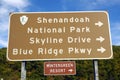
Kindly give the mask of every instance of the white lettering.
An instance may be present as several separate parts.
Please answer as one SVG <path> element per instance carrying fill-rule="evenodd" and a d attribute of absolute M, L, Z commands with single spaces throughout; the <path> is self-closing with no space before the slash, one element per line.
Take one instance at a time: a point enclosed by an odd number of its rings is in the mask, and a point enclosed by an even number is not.
<path fill-rule="evenodd" d="M 87 37 L 88 38 L 84 37 L 79 37 L 81 36 L 75 38 L 71 37 L 68 37 L 68 43 L 90 43 L 91 42 L 91 38 Z"/>
<path fill-rule="evenodd" d="M 42 38 L 35 37 L 34 39 L 34 37 L 30 37 L 29 42 L 31 44 L 39 44 L 43 45 L 48 44 L 56 44 L 61 43 L 59 44 L 63 43 L 63 38 L 54 38 L 50 37 Z"/>
<path fill-rule="evenodd" d="M 70 54 L 74 54 L 72 53 L 77 54 L 81 54 L 79 53 L 83 54 L 87 54 L 90 55 L 92 50 L 91 48 L 78 48 L 74 47 L 76 48 L 70 47 L 68 49 L 68 53 Z"/>
<path fill-rule="evenodd" d="M 70 29 L 71 34 L 73 32 L 81 33 L 79 32 L 83 33 L 86 32 L 90 32 L 90 27 L 77 27 L 71 26 Z"/>
<path fill-rule="evenodd" d="M 90 18 L 86 17 L 79 17 L 81 18 L 76 17 L 64 18 L 50 18 L 42 17 L 38 17 L 37 19 L 37 23 L 79 23 L 90 22 Z"/>
<path fill-rule="evenodd" d="M 45 48 L 38 48 L 38 55 L 44 55 L 49 54 L 50 55 L 54 54 L 54 56 L 58 56 L 58 54 L 63 54 L 63 49 L 59 49 L 47 48 L 49 49 Z"/>
<path fill-rule="evenodd" d="M 66 69 L 50 69 L 50 73 L 56 73 L 65 72 Z"/>
<path fill-rule="evenodd" d="M 33 51 L 32 49 L 25 49 L 19 48 L 21 49 L 13 48 L 12 52 L 14 56 L 15 55 L 32 55 Z"/>
<path fill-rule="evenodd" d="M 45 33 L 65 33 L 66 32 L 66 28 L 64 27 L 41 27 L 37 28 L 29 27 L 27 29 L 27 33 L 29 34 L 36 33 L 34 34 L 42 33 L 40 34 Z"/>

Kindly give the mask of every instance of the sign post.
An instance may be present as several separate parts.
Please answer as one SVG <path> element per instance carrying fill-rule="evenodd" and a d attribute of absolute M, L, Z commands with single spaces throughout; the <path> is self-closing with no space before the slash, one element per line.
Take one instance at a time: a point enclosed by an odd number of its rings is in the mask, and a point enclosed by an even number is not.
<path fill-rule="evenodd" d="M 26 80 L 26 72 L 25 65 L 25 61 L 22 61 L 21 66 L 21 80 Z"/>
<path fill-rule="evenodd" d="M 113 57 L 110 35 L 109 17 L 107 12 L 105 11 L 93 11 L 95 12 L 89 11 L 85 11 L 87 12 L 40 12 L 36 13 L 32 12 L 18 13 L 11 13 L 10 16 L 10 26 L 8 48 L 7 52 L 7 56 L 8 60 L 13 61 L 20 61 L 39 60 L 81 60 L 92 59 L 90 60 L 97 59 L 109 59 Z"/>
<path fill-rule="evenodd" d="M 94 80 L 99 80 L 99 76 L 98 67 L 98 60 L 93 60 L 94 72 Z"/>

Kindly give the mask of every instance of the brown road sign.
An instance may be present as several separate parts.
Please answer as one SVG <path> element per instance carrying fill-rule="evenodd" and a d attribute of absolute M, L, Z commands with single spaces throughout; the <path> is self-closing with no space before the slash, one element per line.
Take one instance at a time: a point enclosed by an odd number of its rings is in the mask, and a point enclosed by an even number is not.
<path fill-rule="evenodd" d="M 8 59 L 12 61 L 21 61 L 26 60 L 24 61 L 33 60 L 69 60 L 88 59 L 108 59 L 112 58 L 113 55 L 112 50 L 110 35 L 109 17 L 107 12 L 105 11 L 96 11 L 94 12 L 36 12 L 15 13 L 10 14 L 9 22 L 10 24 L 9 35 L 9 39 L 7 55 Z"/>
<path fill-rule="evenodd" d="M 44 75 L 75 75 L 76 73 L 76 65 L 75 61 L 64 61 L 60 62 L 45 62 L 44 65 Z"/>

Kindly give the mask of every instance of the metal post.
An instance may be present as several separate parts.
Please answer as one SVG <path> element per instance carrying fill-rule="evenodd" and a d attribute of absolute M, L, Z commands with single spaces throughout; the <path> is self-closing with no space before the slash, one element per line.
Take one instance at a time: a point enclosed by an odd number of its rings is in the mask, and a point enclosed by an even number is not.
<path fill-rule="evenodd" d="M 98 60 L 93 60 L 94 70 L 94 80 L 99 80 L 99 76 L 98 69 Z"/>
<path fill-rule="evenodd" d="M 26 72 L 25 65 L 25 61 L 22 61 L 21 66 L 21 80 L 26 80 Z"/>

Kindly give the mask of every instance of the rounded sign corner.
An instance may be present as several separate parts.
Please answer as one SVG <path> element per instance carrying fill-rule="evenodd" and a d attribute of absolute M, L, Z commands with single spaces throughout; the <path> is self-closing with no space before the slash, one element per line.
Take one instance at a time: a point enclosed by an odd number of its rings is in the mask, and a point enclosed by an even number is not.
<path fill-rule="evenodd" d="M 109 59 L 113 59 L 114 58 L 113 53 L 107 58 Z"/>
<path fill-rule="evenodd" d="M 15 61 L 11 59 L 10 59 L 8 55 L 7 56 L 7 60 L 10 61 Z"/>
<path fill-rule="evenodd" d="M 15 13 L 14 12 L 10 12 L 9 15 L 11 18 Z"/>
<path fill-rule="evenodd" d="M 108 16 L 108 14 L 109 16 L 108 11 L 104 11 L 102 12 Z"/>

